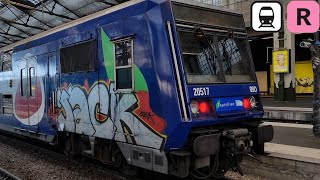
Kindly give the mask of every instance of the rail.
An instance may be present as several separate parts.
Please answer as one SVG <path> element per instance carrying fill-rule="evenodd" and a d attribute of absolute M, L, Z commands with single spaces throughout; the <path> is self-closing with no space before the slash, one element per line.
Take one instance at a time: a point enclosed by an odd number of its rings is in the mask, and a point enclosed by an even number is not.
<path fill-rule="evenodd" d="M 5 170 L 1 168 L 0 169 L 0 180 L 21 180 L 21 179 L 17 177 Z"/>

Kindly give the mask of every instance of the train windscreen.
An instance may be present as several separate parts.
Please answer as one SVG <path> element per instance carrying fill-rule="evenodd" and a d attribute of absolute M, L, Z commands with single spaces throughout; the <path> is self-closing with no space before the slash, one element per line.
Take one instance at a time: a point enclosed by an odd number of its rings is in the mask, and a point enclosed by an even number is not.
<path fill-rule="evenodd" d="M 202 38 L 198 38 L 194 33 L 188 32 L 184 32 L 180 31 L 179 34 L 183 57 L 183 62 L 185 73 L 187 77 L 188 83 L 194 84 L 201 83 L 211 83 L 222 82 L 221 76 L 221 72 L 219 66 L 218 55 L 216 50 L 213 36 L 207 36 L 207 39 Z M 208 38 L 208 43 L 206 42 Z"/>
<path fill-rule="evenodd" d="M 178 29 L 180 46 L 182 53 L 182 57 L 185 74 L 189 84 L 200 84 L 223 83 L 238 83 L 255 82 L 256 80 L 254 72 L 253 64 L 245 29 L 243 17 L 238 14 L 234 14 L 227 12 L 219 11 L 191 6 L 187 6 L 179 4 L 173 4 L 174 14 L 177 24 L 181 25 Z M 201 26 L 207 27 L 203 29 L 217 29 L 217 31 L 211 30 L 209 34 L 208 31 L 204 31 Z M 234 35 L 238 33 L 229 33 L 231 32 L 241 32 L 243 35 Z M 195 12 L 188 15 L 187 11 Z M 202 25 L 205 21 L 206 25 Z"/>
<path fill-rule="evenodd" d="M 254 80 L 252 74 L 252 70 L 250 61 L 251 59 L 247 46 L 248 46 L 247 39 L 243 38 L 233 38 L 220 36 L 218 37 L 217 38 L 217 45 L 219 50 L 221 62 L 222 62 L 222 70 L 223 70 L 226 81 L 227 82 L 250 82 Z"/>

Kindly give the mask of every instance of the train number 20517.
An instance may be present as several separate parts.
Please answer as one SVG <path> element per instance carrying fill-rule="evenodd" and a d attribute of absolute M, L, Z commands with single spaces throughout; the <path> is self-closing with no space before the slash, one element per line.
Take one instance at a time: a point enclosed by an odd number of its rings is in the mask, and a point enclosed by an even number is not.
<path fill-rule="evenodd" d="M 194 95 L 195 97 L 198 96 L 209 96 L 210 95 L 210 91 L 209 87 L 204 87 L 202 88 L 193 88 Z"/>

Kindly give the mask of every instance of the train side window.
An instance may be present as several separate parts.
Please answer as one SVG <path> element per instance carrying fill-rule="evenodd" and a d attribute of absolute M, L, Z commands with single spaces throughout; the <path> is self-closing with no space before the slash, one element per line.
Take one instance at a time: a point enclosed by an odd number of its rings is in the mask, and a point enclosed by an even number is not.
<path fill-rule="evenodd" d="M 30 83 L 29 88 L 30 96 L 34 97 L 35 96 L 36 82 L 36 74 L 35 69 L 36 68 L 32 67 L 30 68 L 29 69 L 29 75 L 30 79 L 29 80 L 29 85 Z"/>
<path fill-rule="evenodd" d="M 91 71 L 95 71 L 97 66 L 97 40 L 94 40 L 90 41 L 79 44 L 74 45 L 64 48 L 61 49 L 60 52 L 61 72 L 64 73 L 86 72 Z"/>
<path fill-rule="evenodd" d="M 3 53 L 2 52 L 1 62 L 1 66 L 0 70 L 3 71 L 11 71 L 12 69 L 12 51 L 8 51 Z"/>
<path fill-rule="evenodd" d="M 21 96 L 26 96 L 27 94 L 27 72 L 26 68 L 22 68 L 24 69 L 21 69 L 20 73 L 21 83 Z"/>
<path fill-rule="evenodd" d="M 9 115 L 13 115 L 13 101 L 12 94 L 3 94 L 2 97 L 2 114 Z"/>
<path fill-rule="evenodd" d="M 115 42 L 115 71 L 116 89 L 119 90 L 132 90 L 133 88 L 133 41 L 131 38 L 127 39 L 119 40 Z"/>

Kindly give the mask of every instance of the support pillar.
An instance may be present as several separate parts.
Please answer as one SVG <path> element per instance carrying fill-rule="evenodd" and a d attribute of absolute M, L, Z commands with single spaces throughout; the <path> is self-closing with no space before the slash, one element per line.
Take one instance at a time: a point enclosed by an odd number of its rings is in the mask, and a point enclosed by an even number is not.
<path fill-rule="evenodd" d="M 295 71 L 296 64 L 295 51 L 296 53 L 295 46 L 295 34 L 292 33 L 288 31 L 288 29 L 287 28 L 285 29 L 286 35 L 285 34 L 286 39 L 286 43 L 290 53 L 290 73 L 284 75 L 285 81 L 285 90 L 284 88 L 285 94 L 284 92 L 285 98 L 284 96 L 285 101 L 296 101 L 296 69 Z M 287 26 L 285 22 L 285 27 L 288 27 Z"/>

